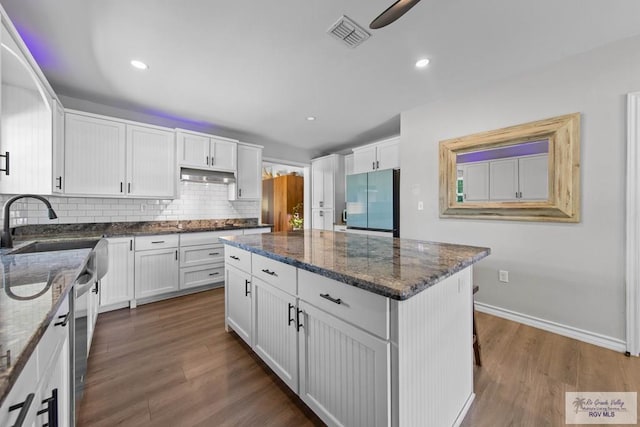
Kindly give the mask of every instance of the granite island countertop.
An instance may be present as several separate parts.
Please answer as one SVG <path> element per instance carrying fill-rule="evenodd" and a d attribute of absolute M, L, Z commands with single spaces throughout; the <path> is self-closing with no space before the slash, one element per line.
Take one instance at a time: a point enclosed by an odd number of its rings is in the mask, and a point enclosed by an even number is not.
<path fill-rule="evenodd" d="M 310 230 L 309 231 L 285 232 L 238 236 L 228 236 L 220 239 L 225 243 L 285 263 L 397 300 L 405 300 L 463 269 L 477 262 L 490 254 L 489 248 L 407 239 L 327 231 Z"/>
<path fill-rule="evenodd" d="M 35 349 L 65 297 L 70 291 L 75 280 L 87 261 L 91 249 L 76 249 L 71 250 L 12 255 L 3 254 L 0 258 L 2 269 L 2 290 L 0 290 L 0 356 L 6 356 L 8 351 L 9 357 L 0 358 L 0 405 L 4 401 L 10 389 Z"/>

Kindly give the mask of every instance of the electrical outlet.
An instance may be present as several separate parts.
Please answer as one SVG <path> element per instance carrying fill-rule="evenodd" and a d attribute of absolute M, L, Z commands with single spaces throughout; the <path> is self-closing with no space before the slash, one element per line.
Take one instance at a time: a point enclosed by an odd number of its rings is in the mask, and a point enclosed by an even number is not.
<path fill-rule="evenodd" d="M 419 201 L 418 204 L 418 210 L 420 211 L 424 209 L 424 206 L 423 201 Z"/>
<path fill-rule="evenodd" d="M 499 281 L 502 282 L 508 283 L 509 281 L 509 272 L 504 270 L 499 270 Z"/>

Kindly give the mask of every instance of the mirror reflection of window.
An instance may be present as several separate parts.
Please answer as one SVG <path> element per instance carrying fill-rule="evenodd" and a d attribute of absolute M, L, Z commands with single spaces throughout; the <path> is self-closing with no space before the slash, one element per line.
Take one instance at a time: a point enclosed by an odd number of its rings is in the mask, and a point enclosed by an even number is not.
<path fill-rule="evenodd" d="M 543 140 L 531 141 L 489 149 L 457 154 L 456 159 L 457 176 L 456 197 L 458 203 L 473 202 L 496 201 L 510 202 L 547 200 L 549 196 L 548 183 L 549 170 L 548 163 L 549 140 Z"/>

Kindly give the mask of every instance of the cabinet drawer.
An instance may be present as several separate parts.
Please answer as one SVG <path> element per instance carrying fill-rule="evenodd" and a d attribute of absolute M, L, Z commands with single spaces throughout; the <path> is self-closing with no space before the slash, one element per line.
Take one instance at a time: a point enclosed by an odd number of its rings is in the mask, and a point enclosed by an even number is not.
<path fill-rule="evenodd" d="M 38 378 L 42 378 L 49 369 L 52 361 L 57 358 L 58 353 L 61 347 L 64 343 L 66 337 L 69 333 L 70 323 L 74 321 L 70 314 L 69 305 L 69 295 L 64 300 L 52 319 L 52 320 L 37 346 L 38 360 Z"/>
<path fill-rule="evenodd" d="M 225 261 L 230 265 L 232 265 L 248 273 L 251 273 L 251 253 L 242 249 L 229 245 L 225 245 L 224 251 L 225 255 Z"/>
<path fill-rule="evenodd" d="M 200 245 L 215 244 L 219 243 L 219 237 L 223 236 L 236 235 L 242 235 L 242 230 L 224 230 L 222 231 L 201 232 L 189 233 L 185 233 L 180 235 L 180 245 L 183 246 Z"/>
<path fill-rule="evenodd" d="M 296 268 L 290 265 L 256 254 L 252 254 L 252 274 L 256 277 L 292 295 L 296 295 L 297 291 L 297 277 Z"/>
<path fill-rule="evenodd" d="M 224 281 L 224 265 L 222 263 L 214 265 L 206 265 L 189 267 L 180 269 L 180 289 L 186 289 Z"/>
<path fill-rule="evenodd" d="M 389 339 L 388 321 L 389 317 L 389 303 L 388 298 L 354 287 L 302 269 L 298 269 L 298 276 L 299 280 L 298 293 L 299 298 L 335 316 L 360 327 L 384 339 Z"/>
<path fill-rule="evenodd" d="M 220 263 L 224 263 L 224 245 L 220 244 L 215 244 L 211 245 L 189 246 L 180 248 L 180 267 L 186 267 L 204 264 L 209 264 L 215 262 Z"/>
<path fill-rule="evenodd" d="M 165 235 L 145 236 L 135 237 L 135 251 L 157 249 L 171 248 L 178 247 L 179 239 L 179 234 L 173 235 Z"/>

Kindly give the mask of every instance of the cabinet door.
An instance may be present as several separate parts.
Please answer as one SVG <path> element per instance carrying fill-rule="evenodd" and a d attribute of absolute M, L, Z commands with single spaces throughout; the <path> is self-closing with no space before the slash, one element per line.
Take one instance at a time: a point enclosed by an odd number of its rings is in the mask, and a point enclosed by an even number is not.
<path fill-rule="evenodd" d="M 237 144 L 234 142 L 216 139 L 212 138 L 210 148 L 210 164 L 215 170 L 236 171 L 237 165 L 236 154 L 237 156 Z"/>
<path fill-rule="evenodd" d="M 519 187 L 522 200 L 548 200 L 548 155 L 542 155 L 540 156 L 525 157 L 518 159 L 519 167 Z"/>
<path fill-rule="evenodd" d="M 376 169 L 376 146 L 368 146 L 370 147 L 361 148 L 354 150 L 353 173 L 361 173 L 368 172 L 372 171 Z"/>
<path fill-rule="evenodd" d="M 108 195 L 124 195 L 125 169 L 125 124 L 103 119 L 67 113 L 65 117 L 65 194 Z"/>
<path fill-rule="evenodd" d="M 296 298 L 256 278 L 253 278 L 253 336 L 254 350 L 264 361 L 295 393 L 298 389 L 298 358 L 296 320 Z"/>
<path fill-rule="evenodd" d="M 52 193 L 64 193 L 64 136 L 65 138 L 64 128 L 65 114 L 64 109 L 58 101 L 54 102 L 53 119 L 53 162 L 52 166 L 53 174 L 53 184 Z"/>
<path fill-rule="evenodd" d="M 299 300 L 301 326 L 298 333 L 300 385 L 299 395 L 305 403 L 329 425 L 356 426 L 385 426 L 390 425 L 389 385 L 390 353 L 389 343 L 373 336 Z"/>
<path fill-rule="evenodd" d="M 311 176 L 312 198 L 312 208 L 320 208 L 324 207 L 324 185 L 325 163 L 325 159 L 318 159 L 312 161 L 311 168 Z"/>
<path fill-rule="evenodd" d="M 335 186 L 336 165 L 336 158 L 332 156 L 325 159 L 324 164 L 323 171 L 324 169 L 323 178 L 323 208 L 328 209 L 333 209 L 335 205 Z"/>
<path fill-rule="evenodd" d="M 70 418 L 70 399 L 72 391 L 70 385 L 70 374 L 69 370 L 70 362 L 69 339 L 67 335 L 61 345 L 59 353 L 51 355 L 54 359 L 53 363 L 47 373 L 51 375 L 47 382 L 45 381 L 41 391 L 41 397 L 38 402 L 34 402 L 38 409 L 38 412 L 43 412 L 37 416 L 35 426 L 67 426 L 71 425 Z"/>
<path fill-rule="evenodd" d="M 345 166 L 345 175 L 350 175 L 355 173 L 354 170 L 354 156 L 355 155 L 351 154 L 350 155 L 346 155 L 344 158 Z"/>
<path fill-rule="evenodd" d="M 516 200 L 518 197 L 518 164 L 517 159 L 511 158 L 506 159 L 494 160 L 489 162 L 489 168 L 490 176 L 489 180 L 490 190 L 490 200 L 505 201 Z"/>
<path fill-rule="evenodd" d="M 162 198 L 175 198 L 176 171 L 174 133 L 164 130 L 132 125 L 127 125 L 127 195 L 134 196 L 146 196 Z"/>
<path fill-rule="evenodd" d="M 108 252 L 109 266 L 107 274 L 101 279 L 100 294 L 100 306 L 102 307 L 129 301 L 134 298 L 134 263 L 133 238 L 109 238 Z"/>
<path fill-rule="evenodd" d="M 97 281 L 87 294 L 87 355 L 91 354 L 90 353 L 92 341 L 95 329 L 95 325 L 97 320 L 99 301 L 99 296 L 98 296 L 100 284 Z"/>
<path fill-rule="evenodd" d="M 250 347 L 252 340 L 252 313 L 251 300 L 252 284 L 250 275 L 230 265 L 225 265 L 225 276 L 226 322 Z"/>
<path fill-rule="evenodd" d="M 210 159 L 210 138 L 200 135 L 178 132 L 177 137 L 179 160 L 181 166 L 185 166 L 203 168 L 209 167 Z"/>
<path fill-rule="evenodd" d="M 376 160 L 376 169 L 379 170 L 400 168 L 400 145 L 399 140 L 395 139 L 390 141 L 384 142 L 377 145 Z"/>
<path fill-rule="evenodd" d="M 52 99 L 27 59 L 3 24 L 2 29 L 2 45 L 0 49 L 1 77 L 1 98 L 0 155 L 9 152 L 9 158 L 0 159 L 0 167 L 7 170 L 7 163 L 9 173 L 0 172 L 0 193 L 7 194 L 33 193 L 38 194 L 50 194 L 52 189 Z"/>
<path fill-rule="evenodd" d="M 243 145 L 238 145 L 237 150 L 237 199 L 259 199 L 261 191 L 261 172 L 262 152 L 261 148 Z"/>
<path fill-rule="evenodd" d="M 312 212 L 312 221 L 311 228 L 321 230 L 333 230 L 333 226 L 334 222 L 333 217 L 333 210 L 313 209 Z"/>
<path fill-rule="evenodd" d="M 465 202 L 478 201 L 486 201 L 489 197 L 489 167 L 488 162 L 467 164 L 462 166 L 463 176 L 463 188 L 464 200 Z"/>
<path fill-rule="evenodd" d="M 173 249 L 162 249 L 135 252 L 135 298 L 138 299 L 171 292 L 179 290 L 178 253 L 178 248 Z"/>

